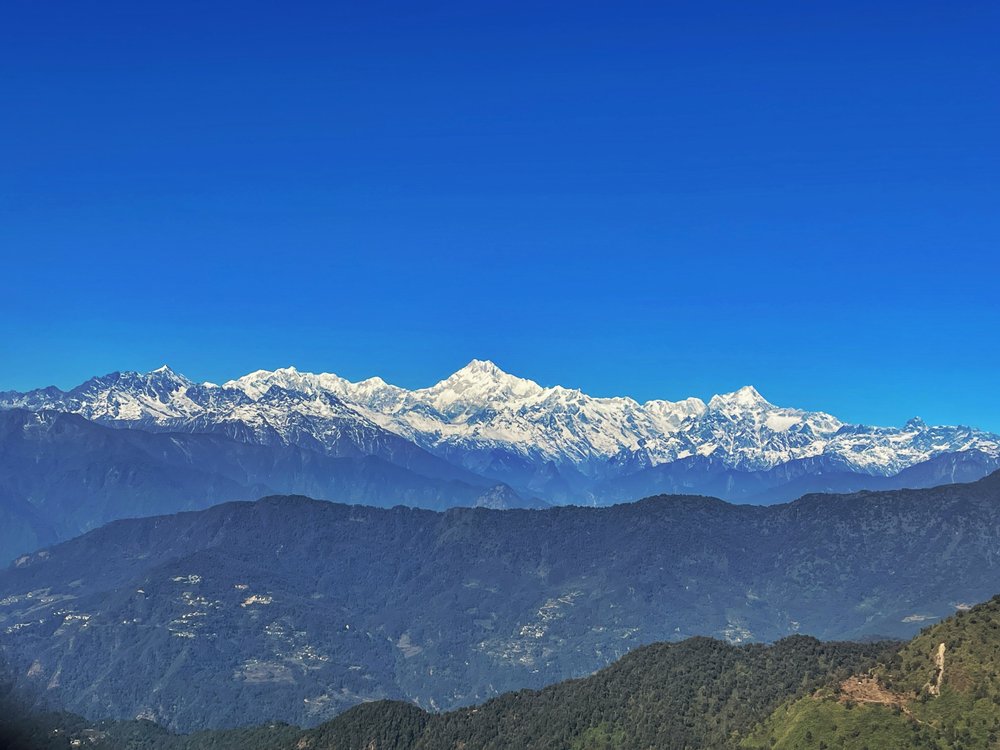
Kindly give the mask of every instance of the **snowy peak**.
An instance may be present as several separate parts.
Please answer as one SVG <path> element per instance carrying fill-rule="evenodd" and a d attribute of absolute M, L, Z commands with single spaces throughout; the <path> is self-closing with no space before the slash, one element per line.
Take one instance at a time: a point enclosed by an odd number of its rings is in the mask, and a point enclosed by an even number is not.
<path fill-rule="evenodd" d="M 537 383 L 508 374 L 498 367 L 491 361 L 474 359 L 467 365 L 432 387 L 411 392 L 419 398 L 426 398 L 437 408 L 444 411 L 450 411 L 459 406 L 464 407 L 486 406 L 515 399 L 521 399 L 539 395 L 544 391 Z"/>
<path fill-rule="evenodd" d="M 746 410 L 768 408 L 773 406 L 751 385 L 746 385 L 735 391 L 730 393 L 715 395 L 709 400 L 708 409 L 716 411 L 730 411 L 734 409 Z"/>
<path fill-rule="evenodd" d="M 138 388 L 152 389 L 163 392 L 170 392 L 182 389 L 193 385 L 192 381 L 174 371 L 166 364 L 145 374 L 134 371 L 115 372 L 101 377 L 95 377 L 70 392 L 76 392 L 86 388 L 97 389 L 114 389 L 122 391 L 132 391 Z"/>
<path fill-rule="evenodd" d="M 512 390 L 519 389 L 526 392 L 536 392 L 541 390 L 540 386 L 532 381 L 511 375 L 501 369 L 491 361 L 474 359 L 471 362 L 434 386 L 422 390 L 426 392 L 449 390 L 467 390 L 479 388 L 485 389 L 498 388 Z"/>
<path fill-rule="evenodd" d="M 158 389 L 165 393 L 172 393 L 186 389 L 194 384 L 191 380 L 177 373 L 166 365 L 164 365 L 146 374 L 142 377 L 150 387 Z"/>
<path fill-rule="evenodd" d="M 474 358 L 466 365 L 454 373 L 452 377 L 458 376 L 463 377 L 482 375 L 492 378 L 498 378 L 509 377 L 508 373 L 499 368 L 495 363 L 490 360 L 482 360 Z"/>
<path fill-rule="evenodd" d="M 684 423 L 702 417 L 707 410 L 707 405 L 699 398 L 693 397 L 674 402 L 663 400 L 652 400 L 643 404 L 641 408 L 660 424 L 661 429 L 668 432 L 679 431 Z"/>
<path fill-rule="evenodd" d="M 161 419 L 173 418 L 187 413 L 187 400 L 184 395 L 195 383 L 165 365 L 145 374 L 132 371 L 118 372 L 91 379 L 70 391 L 51 398 L 47 407 L 79 413 L 90 419 L 122 420 Z"/>
<path fill-rule="evenodd" d="M 323 373 L 317 374 L 300 372 L 293 365 L 272 371 L 258 370 L 237 379 L 225 382 L 222 387 L 241 391 L 254 401 L 258 401 L 273 387 L 277 387 L 285 391 L 294 392 L 309 396 L 315 396 L 321 393 L 341 394 L 348 382 L 335 375 Z"/>

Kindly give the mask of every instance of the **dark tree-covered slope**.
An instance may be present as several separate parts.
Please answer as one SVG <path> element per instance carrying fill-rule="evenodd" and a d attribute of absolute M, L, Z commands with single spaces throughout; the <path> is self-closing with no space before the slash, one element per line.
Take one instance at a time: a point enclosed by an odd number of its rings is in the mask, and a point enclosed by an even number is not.
<path fill-rule="evenodd" d="M 380 701 L 363 704 L 314 729 L 303 731 L 284 725 L 266 725 L 247 729 L 174 735 L 149 722 L 107 722 L 92 724 L 66 715 L 27 717 L 9 724 L 23 741 L 53 742 L 52 727 L 64 728 L 54 739 L 84 738 L 98 750 L 252 750 L 256 748 L 299 750 L 452 750 L 456 748 L 543 750 L 553 748 L 658 748 L 665 750 L 736 748 L 740 739 L 784 700 L 836 682 L 893 654 L 896 644 L 825 643 L 795 635 L 772 646 L 754 645 L 738 647 L 704 637 L 640 648 L 593 676 L 561 683 L 541 690 L 509 693 L 477 707 L 440 714 L 428 713 L 407 702 Z"/>

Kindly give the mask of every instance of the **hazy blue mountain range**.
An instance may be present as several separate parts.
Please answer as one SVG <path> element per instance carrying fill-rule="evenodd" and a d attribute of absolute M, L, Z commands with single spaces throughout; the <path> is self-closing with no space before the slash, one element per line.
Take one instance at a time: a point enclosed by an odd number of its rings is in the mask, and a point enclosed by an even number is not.
<path fill-rule="evenodd" d="M 1000 437 L 968 427 L 933 427 L 915 418 L 899 429 L 847 424 L 828 414 L 772 405 L 750 386 L 709 399 L 655 400 L 641 404 L 629 398 L 597 398 L 563 387 L 548 388 L 504 372 L 491 362 L 476 360 L 429 389 L 406 390 L 374 378 L 355 383 L 331 374 L 300 373 L 293 368 L 255 372 L 221 385 L 193 382 L 166 367 L 144 374 L 125 372 L 94 378 L 67 392 L 52 387 L 26 393 L 0 393 L 0 407 L 71 412 L 108 426 L 157 431 L 221 434 L 241 442 L 270 446 L 295 446 L 335 457 L 373 456 L 428 477 L 488 486 L 503 482 L 523 498 L 541 498 L 551 503 L 600 504 L 632 500 L 662 492 L 713 494 L 733 501 L 776 502 L 811 492 L 918 486 L 979 478 L 1000 466 Z"/>
<path fill-rule="evenodd" d="M 1000 576 L 1000 473 L 976 482 L 927 489 L 810 496 L 782 506 L 737 506 L 706 497 L 660 497 L 604 508 L 562 507 L 539 510 L 454 509 L 442 513 L 403 507 L 379 509 L 282 496 L 168 516 L 115 522 L 66 543 L 25 557 L 0 576 L 0 650 L 21 689 L 40 705 L 60 706 L 93 717 L 150 718 L 176 729 L 241 725 L 271 717 L 311 726 L 364 699 L 399 698 L 430 709 L 447 709 L 487 699 L 505 691 L 590 673 L 640 644 L 706 634 L 737 643 L 802 633 L 834 639 L 913 635 L 920 627 L 991 595 Z"/>
<path fill-rule="evenodd" d="M 442 509 L 455 506 L 517 507 L 530 505 L 506 487 L 454 468 L 430 477 L 373 455 L 333 456 L 288 444 L 262 445 L 237 441 L 221 434 L 173 433 L 113 429 L 68 412 L 12 410 L 0 411 L 0 565 L 20 554 L 63 541 L 115 519 L 199 509 L 224 501 L 254 499 L 274 493 L 302 493 L 312 497 L 388 507 L 403 504 Z"/>
<path fill-rule="evenodd" d="M 718 458 L 697 456 L 686 458 L 642 470 L 599 485 L 598 492 L 605 502 L 625 502 L 659 493 L 679 494 L 692 491 L 742 503 L 765 504 L 790 501 L 810 493 L 847 493 L 856 491 L 931 487 L 943 484 L 975 481 L 1000 468 L 1000 461 L 992 455 L 971 449 L 950 453 L 944 453 L 908 467 L 891 476 L 870 475 L 845 470 L 839 462 L 826 456 L 792 460 L 769 469 L 741 471 L 727 467 Z"/>

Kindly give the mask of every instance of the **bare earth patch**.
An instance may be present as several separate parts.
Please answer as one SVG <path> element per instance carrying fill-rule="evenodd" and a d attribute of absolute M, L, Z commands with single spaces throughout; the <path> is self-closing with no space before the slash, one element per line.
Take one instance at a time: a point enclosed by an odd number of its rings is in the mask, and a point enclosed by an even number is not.
<path fill-rule="evenodd" d="M 852 676 L 841 683 L 839 701 L 843 703 L 852 702 L 857 703 L 882 705 L 892 707 L 897 707 L 905 711 L 907 702 L 906 698 L 885 688 L 874 676 Z"/>

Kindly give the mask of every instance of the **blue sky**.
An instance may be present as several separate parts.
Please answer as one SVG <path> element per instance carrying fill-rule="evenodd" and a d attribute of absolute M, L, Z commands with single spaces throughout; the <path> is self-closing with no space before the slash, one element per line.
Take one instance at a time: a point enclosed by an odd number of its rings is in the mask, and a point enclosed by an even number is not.
<path fill-rule="evenodd" d="M 375 374 L 405 386 L 429 385 L 475 357 L 492 359 L 510 372 L 603 395 L 678 398 L 754 386 L 775 403 L 824 409 L 856 422 L 899 424 L 911 416 L 1000 430 L 997 278 L 1000 229 L 999 5 L 990 2 L 820 3 L 390 3 L 14 3 L 7 4 L 0 39 L 0 247 L 5 278 L 0 303 L 0 389 L 74 384 L 95 373 L 169 365 L 194 378 L 221 381 L 253 369 L 288 365 L 360 378 Z"/>

